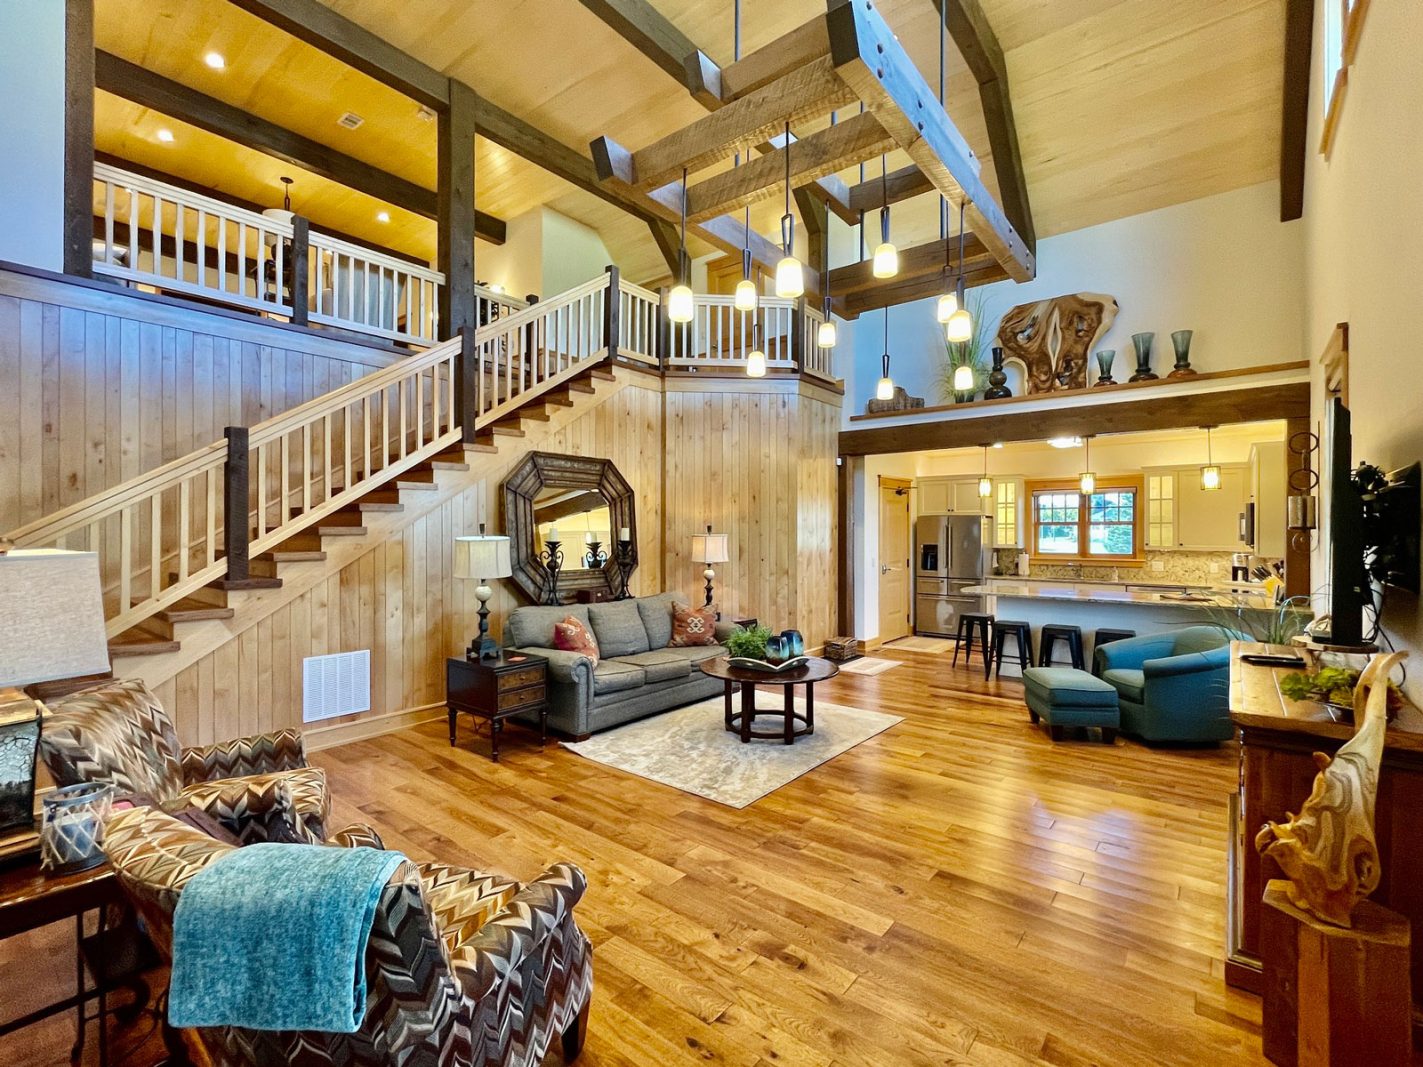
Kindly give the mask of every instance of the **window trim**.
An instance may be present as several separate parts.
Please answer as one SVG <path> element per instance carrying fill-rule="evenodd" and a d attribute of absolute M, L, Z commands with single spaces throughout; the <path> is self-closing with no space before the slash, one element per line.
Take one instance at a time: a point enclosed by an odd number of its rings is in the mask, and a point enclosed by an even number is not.
<path fill-rule="evenodd" d="M 1322 42 L 1324 54 L 1321 64 L 1323 103 L 1323 117 L 1319 150 L 1326 160 L 1330 159 L 1348 87 L 1348 72 L 1354 61 L 1370 0 L 1325 0 Z"/>
<path fill-rule="evenodd" d="M 1040 479 L 1024 481 L 1023 497 L 1030 513 L 1030 520 L 1023 531 L 1030 537 L 1028 548 L 1031 563 L 1086 564 L 1137 567 L 1145 566 L 1144 518 L 1145 488 L 1143 475 L 1126 475 L 1098 476 L 1094 492 L 1129 490 L 1135 493 L 1132 528 L 1134 552 L 1130 555 L 1114 555 L 1092 554 L 1079 550 L 1089 544 L 1090 508 L 1086 501 L 1079 499 L 1078 535 L 1079 553 L 1072 555 L 1038 552 L 1039 511 L 1036 504 L 1036 495 L 1041 492 L 1075 492 L 1082 498 L 1077 479 Z"/>

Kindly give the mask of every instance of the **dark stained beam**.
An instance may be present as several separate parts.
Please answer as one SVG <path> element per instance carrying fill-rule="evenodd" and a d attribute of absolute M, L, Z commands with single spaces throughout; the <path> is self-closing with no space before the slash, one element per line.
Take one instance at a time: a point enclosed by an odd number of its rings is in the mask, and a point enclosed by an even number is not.
<path fill-rule="evenodd" d="M 312 172 L 396 206 L 428 218 L 438 218 L 436 193 L 214 98 L 209 97 L 106 52 L 96 53 L 95 78 L 98 88 Z M 478 213 L 477 236 L 494 243 L 503 243 L 506 233 L 505 222 L 487 213 Z"/>
<path fill-rule="evenodd" d="M 230 0 L 237 6 L 303 41 L 432 108 L 441 109 L 447 106 L 449 79 L 317 0 Z"/>
<path fill-rule="evenodd" d="M 830 45 L 826 18 L 820 15 L 720 70 L 720 101 L 730 103 L 830 53 Z"/>
<path fill-rule="evenodd" d="M 876 286 L 836 296 L 833 271 L 831 286 L 833 311 L 850 321 L 867 312 L 937 296 L 944 293 L 947 279 L 937 272 L 908 277 L 897 277 L 880 281 Z M 971 259 L 964 276 L 965 287 L 972 288 L 1005 280 L 1009 277 L 1003 267 L 988 257 L 977 267 Z"/>
<path fill-rule="evenodd" d="M 1306 141 L 1311 80 L 1310 76 L 1314 5 L 1314 0 L 1286 0 L 1281 153 L 1280 168 L 1281 200 L 1281 222 L 1299 219 L 1303 215 L 1306 162 L 1308 153 Z"/>
<path fill-rule="evenodd" d="M 1000 45 L 977 0 L 934 0 L 935 6 L 944 14 L 949 34 L 978 82 L 992 156 L 1004 212 L 1029 248 L 1035 250 L 1035 234 L 1009 90 L 1006 66 Z"/>
<path fill-rule="evenodd" d="M 809 186 L 801 186 L 792 191 L 807 239 L 807 269 L 815 275 L 816 283 L 813 288 L 823 293 L 828 271 L 828 210 L 826 204 L 812 193 Z"/>
<path fill-rule="evenodd" d="M 690 88 L 686 66 L 688 58 L 697 52 L 697 46 L 646 0 L 579 0 L 584 6 L 661 69 Z"/>
<path fill-rule="evenodd" d="M 65 84 L 62 249 L 61 261 L 64 273 L 85 278 L 92 274 L 92 255 L 90 229 L 93 193 L 95 56 L 94 51 L 94 0 L 65 0 Z M 11 108 L 23 106 L 22 101 L 10 101 Z"/>
<path fill-rule="evenodd" d="M 444 338 L 454 337 L 466 328 L 473 329 L 478 326 L 475 281 L 474 247 L 476 234 L 475 189 L 475 150 L 477 98 L 473 91 L 461 83 L 451 81 L 449 105 L 439 116 L 437 139 L 438 200 L 438 268 L 446 278 L 440 293 L 440 332 Z"/>
<path fill-rule="evenodd" d="M 1172 427 L 1216 426 L 1267 419 L 1308 419 L 1310 401 L 1308 381 L 1181 395 L 1155 396 L 1156 382 L 1142 387 L 1122 386 L 1118 389 L 1139 391 L 1143 396 L 1082 406 L 1026 411 L 1014 410 L 1015 400 L 981 402 L 982 415 L 842 431 L 838 437 L 841 457 L 937 449 L 981 446 L 984 441 L 1038 441 L 1054 437 L 1136 432 Z"/>
<path fill-rule="evenodd" d="M 949 266 L 958 269 L 958 239 L 956 235 L 946 239 L 939 239 L 899 250 L 899 270 L 895 277 L 890 279 L 875 278 L 872 273 L 872 263 L 866 259 L 836 268 L 831 272 L 832 292 L 841 295 L 882 287 L 897 282 L 928 275 L 940 278 L 949 273 Z M 965 269 L 971 271 L 993 262 L 993 256 L 974 234 L 964 234 Z"/>
<path fill-rule="evenodd" d="M 886 203 L 893 204 L 920 194 L 933 190 L 934 186 L 916 165 L 889 172 L 882 181 L 877 177 L 851 187 L 848 192 L 847 202 L 851 210 L 857 213 L 878 210 Z"/>
<path fill-rule="evenodd" d="M 673 279 L 677 278 L 680 268 L 680 240 L 677 228 L 670 223 L 660 219 L 650 219 L 647 223 L 655 243 L 667 266 L 669 274 Z"/>

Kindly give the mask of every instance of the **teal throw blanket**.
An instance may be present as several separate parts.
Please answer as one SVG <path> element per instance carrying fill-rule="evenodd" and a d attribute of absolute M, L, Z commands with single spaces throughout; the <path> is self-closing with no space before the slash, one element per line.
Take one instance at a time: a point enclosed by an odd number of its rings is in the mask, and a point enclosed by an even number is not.
<path fill-rule="evenodd" d="M 404 857 L 398 852 L 301 844 L 261 843 L 230 851 L 193 877 L 183 889 L 175 914 L 168 1022 L 175 1027 L 229 1026 L 257 1030 L 309 1030 L 349 1033 L 358 1030 L 366 1006 L 364 955 L 381 889 Z"/>

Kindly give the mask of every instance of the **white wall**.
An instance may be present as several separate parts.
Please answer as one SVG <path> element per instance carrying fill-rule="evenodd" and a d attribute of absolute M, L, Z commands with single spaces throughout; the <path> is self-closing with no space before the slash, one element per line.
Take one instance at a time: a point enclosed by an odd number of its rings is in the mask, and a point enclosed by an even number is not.
<path fill-rule="evenodd" d="M 1037 249 L 1038 275 L 1031 283 L 1000 282 L 977 290 L 987 301 L 993 334 L 1004 312 L 1014 305 L 1073 292 L 1100 292 L 1116 297 L 1120 310 L 1114 325 L 1097 347 L 1117 350 L 1114 377 L 1123 381 L 1134 363 L 1131 334 L 1156 332 L 1153 365 L 1159 372 L 1172 362 L 1170 332 L 1193 329 L 1192 364 L 1199 370 L 1216 370 L 1305 359 L 1304 326 L 1303 224 L 1278 222 L 1279 185 L 1269 182 L 1043 239 Z M 937 383 L 944 356 L 943 334 L 934 317 L 934 299 L 890 308 L 890 351 L 894 381 L 932 405 L 944 402 Z M 882 312 L 876 310 L 857 319 L 853 374 L 844 416 L 862 413 L 878 378 L 883 344 Z"/>
<path fill-rule="evenodd" d="M 1418 316 L 1423 300 L 1423 109 L 1423 79 L 1420 75 L 1419 48 L 1423 41 L 1423 4 L 1394 1 L 1370 4 L 1353 66 L 1330 160 L 1317 154 L 1322 120 L 1322 83 L 1317 76 L 1312 85 L 1304 214 L 1306 281 L 1305 350 L 1312 360 L 1322 352 L 1337 322 L 1349 323 L 1351 404 L 1355 459 L 1393 469 L 1423 458 L 1423 381 Z M 1423 651 L 1423 615 L 1417 597 L 1391 593 L 1385 612 L 1385 629 L 1396 645 Z M 1408 688 L 1414 702 L 1423 702 L 1423 661 L 1414 655 Z M 1326 581 L 1327 538 L 1313 560 L 1316 588 Z M 1321 55 L 1323 5 L 1316 5 L 1315 57 Z M 1316 366 L 1315 417 L 1322 417 L 1323 392 Z"/>
<path fill-rule="evenodd" d="M 63 267 L 63 218 L 65 47 L 65 4 L 60 0 L 25 3 L 15 2 L 0 4 L 0 102 L 0 160 L 0 259 L 58 271 Z"/>
<path fill-rule="evenodd" d="M 602 273 L 612 260 L 600 236 L 593 229 L 546 207 L 536 207 L 507 221 L 506 241 L 502 246 L 476 241 L 476 277 L 488 284 L 500 284 L 508 293 L 522 298 L 532 293 L 543 299 L 553 297 Z"/>
<path fill-rule="evenodd" d="M 602 273 L 613 260 L 598 233 L 591 228 L 545 207 L 542 211 L 542 282 L 544 297 L 550 297 L 589 280 Z"/>

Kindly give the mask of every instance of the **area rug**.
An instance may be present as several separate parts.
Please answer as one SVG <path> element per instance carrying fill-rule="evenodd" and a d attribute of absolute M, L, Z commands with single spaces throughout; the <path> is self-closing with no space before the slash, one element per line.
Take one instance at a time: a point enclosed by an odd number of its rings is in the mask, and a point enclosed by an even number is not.
<path fill-rule="evenodd" d="M 861 657 L 861 658 L 839 664 L 840 671 L 856 674 L 874 676 L 903 665 L 900 661 L 886 659 L 874 657 Z"/>
<path fill-rule="evenodd" d="M 591 760 L 736 808 L 743 808 L 903 720 L 899 717 L 816 700 L 814 734 L 798 737 L 791 747 L 774 740 L 754 740 L 746 744 L 724 728 L 723 697 L 718 697 L 610 730 L 582 742 L 564 742 L 564 747 Z M 779 692 L 759 694 L 758 708 L 782 708 L 782 697 Z M 774 729 L 781 719 L 768 716 L 757 718 L 756 730 Z M 797 697 L 796 709 L 803 713 L 804 701 Z M 733 698 L 739 710 L 739 694 Z"/>
<path fill-rule="evenodd" d="M 897 650 L 903 650 L 934 653 L 952 652 L 955 643 L 952 639 L 917 636 L 910 636 L 885 643 L 885 647 L 891 647 Z"/>

